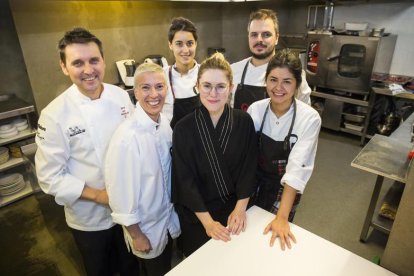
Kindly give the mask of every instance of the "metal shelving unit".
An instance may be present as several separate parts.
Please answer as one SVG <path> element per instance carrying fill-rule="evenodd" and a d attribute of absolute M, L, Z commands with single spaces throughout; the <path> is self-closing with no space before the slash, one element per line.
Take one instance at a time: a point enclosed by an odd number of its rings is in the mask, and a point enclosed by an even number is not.
<path fill-rule="evenodd" d="M 6 146 L 16 142 L 25 141 L 34 137 L 36 133 L 34 126 L 37 120 L 37 117 L 35 107 L 16 97 L 11 97 L 10 99 L 0 102 L 0 124 L 4 124 L 12 120 L 17 117 L 25 117 L 27 120 L 29 125 L 28 129 L 22 131 L 13 137 L 5 139 L 0 139 L 0 146 Z M 22 173 L 26 184 L 23 189 L 15 193 L 8 195 L 0 196 L 0 207 L 4 206 L 32 194 L 38 187 L 34 170 L 31 167 L 30 161 L 23 154 L 23 157 L 12 157 L 6 162 L 0 165 L 0 176 L 5 175 L 7 171 L 11 170 L 15 172 L 17 171 Z"/>
<path fill-rule="evenodd" d="M 323 99 L 324 103 L 324 109 L 322 113 L 319 109 L 322 119 L 322 126 L 333 130 L 340 131 L 361 137 L 361 145 L 364 145 L 366 138 L 371 138 L 372 136 L 367 134 L 368 127 L 373 104 L 373 97 L 369 97 L 369 94 L 361 96 L 364 99 L 358 99 L 354 97 L 341 96 L 336 94 L 318 91 L 311 91 L 311 97 Z M 366 108 L 366 114 L 364 119 L 361 125 L 361 130 L 350 129 L 345 126 L 345 121 L 344 117 L 349 114 L 345 113 L 344 110 L 346 105 L 351 105 L 358 106 Z"/>

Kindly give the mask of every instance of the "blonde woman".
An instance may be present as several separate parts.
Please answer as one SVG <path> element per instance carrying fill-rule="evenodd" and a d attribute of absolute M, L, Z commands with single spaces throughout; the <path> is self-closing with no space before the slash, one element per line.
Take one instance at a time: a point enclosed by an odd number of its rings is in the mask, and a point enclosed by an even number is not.
<path fill-rule="evenodd" d="M 226 103 L 232 87 L 232 72 L 229 64 L 220 53 L 216 53 L 201 64 L 199 69 L 196 86 L 200 96 L 201 106 L 176 124 L 173 134 L 173 151 L 172 198 L 179 216 L 182 233 L 179 242 L 185 256 L 189 255 L 211 238 L 224 241 L 229 241 L 232 234 L 239 234 L 246 229 L 246 210 L 249 198 L 255 189 L 255 175 L 257 164 L 257 141 L 253 123 L 249 115 L 239 110 L 234 110 Z"/>

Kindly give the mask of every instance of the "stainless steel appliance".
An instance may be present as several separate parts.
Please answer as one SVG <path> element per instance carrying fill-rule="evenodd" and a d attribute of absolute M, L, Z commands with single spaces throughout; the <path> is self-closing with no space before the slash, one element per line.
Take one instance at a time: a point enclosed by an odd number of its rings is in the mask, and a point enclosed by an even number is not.
<path fill-rule="evenodd" d="M 306 62 L 305 70 L 307 75 L 307 80 L 309 84 L 314 86 L 353 93 L 368 94 L 372 72 L 389 73 L 397 36 L 391 35 L 380 37 L 356 36 L 344 35 L 320 34 L 308 34 Z"/>

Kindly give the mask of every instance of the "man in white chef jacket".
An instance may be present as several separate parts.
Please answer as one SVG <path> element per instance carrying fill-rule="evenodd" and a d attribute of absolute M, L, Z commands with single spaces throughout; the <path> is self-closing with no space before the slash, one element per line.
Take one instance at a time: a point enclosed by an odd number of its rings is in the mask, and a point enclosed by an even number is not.
<path fill-rule="evenodd" d="M 275 55 L 275 48 L 278 42 L 279 36 L 279 26 L 277 17 L 274 11 L 267 9 L 260 9 L 250 14 L 248 29 L 248 42 L 251 56 L 238 62 L 232 64 L 233 78 L 234 88 L 230 102 L 231 106 L 238 109 L 247 110 L 248 106 L 254 101 L 262 99 L 266 96 L 265 87 L 265 74 L 269 60 Z M 310 104 L 310 96 L 311 90 L 306 80 L 306 73 L 302 69 L 302 83 L 298 90 L 297 98 L 306 103 Z"/>
<path fill-rule="evenodd" d="M 138 262 L 128 251 L 123 240 L 122 229 L 112 221 L 104 179 L 104 158 L 111 136 L 120 123 L 133 113 L 133 106 L 127 93 L 119 88 L 103 82 L 105 66 L 101 41 L 87 30 L 82 28 L 76 28 L 65 33 L 58 45 L 60 56 L 60 65 L 63 72 L 74 83 L 46 107 L 42 111 L 39 119 L 36 140 L 38 148 L 35 158 L 37 175 L 40 186 L 45 193 L 53 195 L 57 204 L 64 206 L 66 221 L 72 232 L 83 259 L 87 275 L 112 275 L 116 273 L 123 275 L 137 275 L 139 269 Z"/>
<path fill-rule="evenodd" d="M 108 150 L 105 167 L 105 181 L 108 193 L 113 219 L 116 223 L 123 225 L 126 242 L 140 261 L 141 265 L 148 275 L 154 276 L 165 275 L 171 268 L 172 239 L 177 238 L 181 232 L 177 215 L 170 200 L 171 188 L 171 159 L 170 150 L 172 143 L 172 132 L 169 121 L 165 115 L 160 113 L 164 104 L 167 89 L 167 85 L 163 69 L 159 65 L 152 63 L 144 63 L 137 68 L 134 78 L 134 92 L 137 102 L 134 114 L 122 123 L 117 129 L 111 140 Z"/>

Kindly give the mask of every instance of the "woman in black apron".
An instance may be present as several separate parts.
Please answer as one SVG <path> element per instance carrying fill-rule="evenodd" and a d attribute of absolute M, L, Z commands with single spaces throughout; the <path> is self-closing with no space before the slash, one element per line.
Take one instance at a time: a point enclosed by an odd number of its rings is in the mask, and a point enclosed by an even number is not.
<path fill-rule="evenodd" d="M 194 88 L 196 82 L 199 66 L 194 59 L 197 45 L 197 32 L 196 28 L 192 22 L 185 18 L 180 17 L 173 19 L 168 33 L 169 47 L 173 52 L 175 59 L 175 64 L 168 68 L 168 73 L 169 83 L 171 94 L 167 95 L 166 102 L 163 111 L 164 114 L 171 119 L 171 127 L 174 128 L 175 124 L 182 118 L 196 109 L 200 104 L 199 96 Z"/>
<path fill-rule="evenodd" d="M 247 62 L 243 70 L 241 80 L 236 89 L 234 97 L 234 109 L 240 109 L 243 111 L 247 111 L 248 107 L 254 102 L 267 98 L 266 87 L 260 86 L 256 86 L 244 84 L 245 78 L 249 64 L 251 63 L 251 59 L 247 61 Z"/>
<path fill-rule="evenodd" d="M 312 172 L 316 151 L 317 140 L 321 124 L 321 120 L 316 110 L 295 98 L 297 90 L 301 83 L 301 64 L 299 59 L 288 50 L 277 51 L 275 56 L 270 60 L 265 76 L 267 93 L 270 99 L 266 99 L 253 103 L 247 112 L 253 117 L 258 134 L 259 146 L 258 187 L 254 200 L 255 204 L 275 214 L 275 219 L 270 222 L 265 229 L 265 233 L 272 232 L 270 244 L 272 245 L 278 236 L 283 250 L 286 246 L 291 249 L 291 241 L 296 242 L 294 235 L 291 233 L 289 224 L 293 219 L 303 191 Z"/>

